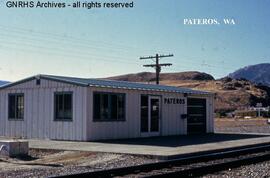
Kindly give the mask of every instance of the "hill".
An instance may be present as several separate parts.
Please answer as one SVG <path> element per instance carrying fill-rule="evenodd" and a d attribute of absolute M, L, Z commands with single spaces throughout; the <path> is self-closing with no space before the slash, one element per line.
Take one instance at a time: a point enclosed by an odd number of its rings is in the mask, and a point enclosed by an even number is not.
<path fill-rule="evenodd" d="M 215 107 L 216 111 L 227 112 L 225 111 L 230 111 L 251 106 L 256 106 L 257 103 L 263 103 L 263 106 L 270 106 L 270 87 L 257 85 L 247 80 L 234 79 L 228 78 L 223 78 L 223 79 L 212 81 L 203 82 L 197 81 L 184 82 L 184 81 L 176 86 L 187 87 L 195 89 L 210 91 L 216 93 L 215 103 Z"/>
<path fill-rule="evenodd" d="M 161 73 L 160 76 L 160 81 L 165 81 L 170 80 L 170 81 L 189 80 L 197 80 L 201 81 L 208 80 L 214 80 L 214 77 L 208 74 L 195 71 L 192 71 L 188 72 L 170 73 Z M 118 76 L 110 77 L 106 79 L 125 81 L 140 82 L 154 82 L 155 80 L 155 73 L 147 72 L 142 72 L 140 73 L 134 74 L 130 74 Z"/>
<path fill-rule="evenodd" d="M 0 80 L 0 86 L 4 85 L 8 83 L 9 83 L 11 82 L 5 81 Z"/>
<path fill-rule="evenodd" d="M 259 86 L 247 80 L 241 79 L 234 79 L 227 77 L 222 79 L 216 80 L 210 75 L 205 73 L 197 72 L 193 71 L 191 72 L 167 73 L 161 74 L 161 78 L 160 83 L 166 85 L 181 87 L 185 87 L 199 90 L 203 90 L 212 92 L 216 93 L 215 103 L 215 107 L 216 111 L 220 112 L 227 111 L 231 111 L 239 108 L 251 106 L 255 106 L 257 102 L 262 102 L 264 106 L 270 105 L 270 87 L 264 86 Z M 109 79 L 127 81 L 140 82 L 149 83 L 149 81 L 154 84 L 155 78 L 155 73 L 142 72 L 144 73 L 122 75 L 108 78 Z"/>
<path fill-rule="evenodd" d="M 261 84 L 270 86 L 270 63 L 261 63 L 263 64 L 259 64 L 247 66 L 236 71 L 228 75 L 230 77 L 236 79 L 242 79 L 240 78 L 246 79 L 258 84 Z"/>

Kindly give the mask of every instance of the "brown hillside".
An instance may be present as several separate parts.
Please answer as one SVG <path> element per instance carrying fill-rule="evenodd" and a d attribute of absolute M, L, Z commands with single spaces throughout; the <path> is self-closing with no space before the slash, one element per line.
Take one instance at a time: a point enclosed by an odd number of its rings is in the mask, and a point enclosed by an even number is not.
<path fill-rule="evenodd" d="M 160 81 L 164 81 L 171 80 L 169 81 L 190 80 L 214 80 L 214 78 L 210 75 L 205 73 L 201 73 L 196 71 L 191 71 L 189 72 L 170 73 L 161 73 L 160 77 Z M 109 79 L 114 80 L 128 81 L 139 82 L 150 82 L 155 81 L 155 73 L 146 72 L 142 72 L 140 73 L 134 74 L 130 74 L 112 77 L 107 78 Z"/>
<path fill-rule="evenodd" d="M 209 91 L 216 93 L 215 106 L 215 110 L 234 110 L 238 108 L 246 107 L 251 106 L 255 106 L 257 102 L 261 102 L 265 105 L 269 105 L 269 96 L 265 90 L 259 88 L 255 85 L 249 81 L 235 80 L 228 81 L 224 80 L 216 80 L 212 81 L 183 81 L 173 82 L 169 81 L 163 82 L 163 84 L 181 87 L 193 88 L 194 89 Z"/>
<path fill-rule="evenodd" d="M 191 72 L 167 73 L 161 74 L 161 78 L 160 83 L 166 85 L 181 87 L 185 87 L 200 90 L 210 91 L 216 93 L 215 106 L 215 110 L 234 110 L 238 108 L 246 107 L 254 105 L 258 102 L 261 102 L 265 105 L 270 105 L 270 98 L 268 91 L 269 93 L 270 88 L 264 89 L 266 88 L 256 86 L 252 82 L 245 80 L 238 80 L 227 78 L 216 80 L 210 75 L 205 73 L 195 72 Z M 139 82 L 150 83 L 154 83 L 155 79 L 155 74 L 153 73 L 144 72 L 142 73 L 126 75 L 111 77 L 107 79 L 117 80 Z"/>

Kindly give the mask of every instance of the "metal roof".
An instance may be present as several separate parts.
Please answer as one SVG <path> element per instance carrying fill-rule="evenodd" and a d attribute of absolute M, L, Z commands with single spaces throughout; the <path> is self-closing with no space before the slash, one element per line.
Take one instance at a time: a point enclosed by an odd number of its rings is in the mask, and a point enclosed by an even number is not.
<path fill-rule="evenodd" d="M 6 85 L 7 84 L 11 82 L 6 81 L 0 81 L 0 86 Z"/>
<path fill-rule="evenodd" d="M 132 82 L 120 81 L 101 79 L 80 78 L 72 77 L 59 76 L 49 75 L 37 75 L 32 77 L 31 77 L 15 82 L 2 86 L 0 88 L 6 88 L 12 86 L 37 78 L 52 80 L 61 82 L 73 84 L 82 86 L 103 87 L 110 88 L 129 89 L 138 90 L 159 91 L 168 92 L 181 93 L 194 94 L 207 95 L 211 95 L 214 93 L 204 91 L 194 90 L 186 88 L 161 85 L 148 84 Z"/>

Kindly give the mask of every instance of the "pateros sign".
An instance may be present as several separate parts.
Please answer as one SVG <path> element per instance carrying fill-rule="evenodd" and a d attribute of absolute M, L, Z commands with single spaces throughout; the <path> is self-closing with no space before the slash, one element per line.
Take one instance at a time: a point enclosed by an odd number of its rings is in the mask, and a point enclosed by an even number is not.
<path fill-rule="evenodd" d="M 186 102 L 185 98 L 164 98 L 164 104 L 185 104 Z"/>

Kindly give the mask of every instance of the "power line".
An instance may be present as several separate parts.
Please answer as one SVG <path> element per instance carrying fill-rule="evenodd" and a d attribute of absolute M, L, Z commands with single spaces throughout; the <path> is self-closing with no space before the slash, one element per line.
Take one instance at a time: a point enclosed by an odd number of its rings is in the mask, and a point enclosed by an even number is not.
<path fill-rule="evenodd" d="M 126 49 L 122 48 L 123 49 L 112 47 L 108 47 L 100 45 L 90 44 L 79 43 L 78 41 L 73 42 L 68 39 L 64 39 L 50 38 L 47 37 L 47 38 L 39 36 L 32 35 L 31 34 L 30 39 L 28 35 L 26 36 L 22 34 L 16 33 L 14 33 L 16 34 L 8 32 L 2 33 L 2 31 L 0 34 L 3 38 L 12 39 L 12 37 L 16 37 L 16 41 L 21 40 L 25 42 L 25 41 L 38 42 L 40 43 L 41 41 L 44 42 L 53 44 L 60 43 L 58 44 L 62 44 L 58 46 L 62 46 L 63 43 L 64 45 L 65 43 L 66 47 L 70 48 L 73 46 L 75 46 L 77 48 L 83 48 L 83 50 L 88 49 L 99 51 L 108 51 L 114 53 L 118 52 L 124 53 L 122 52 L 129 53 L 130 53 L 131 50 Z M 1 32 L 1 29 L 0 30 Z"/>
<path fill-rule="evenodd" d="M 145 67 L 152 67 L 156 69 L 156 83 L 158 86 L 159 82 L 159 76 L 161 71 L 161 67 L 164 66 L 170 66 L 173 64 L 169 63 L 164 63 L 160 64 L 159 62 L 160 58 L 171 57 L 173 57 L 173 54 L 166 55 L 162 55 L 156 54 L 155 56 L 141 57 L 140 56 L 140 60 L 149 59 L 155 59 L 155 64 L 151 64 L 143 65 Z"/>
<path fill-rule="evenodd" d="M 121 53 L 125 52 L 128 53 L 131 51 L 130 49 L 141 51 L 151 51 L 149 50 L 136 48 L 135 46 L 127 46 L 123 44 L 122 45 L 118 44 L 105 42 L 88 40 L 71 36 L 44 32 L 36 31 L 29 29 L 14 27 L 10 28 L 6 26 L 0 25 L 0 30 L 3 31 L 9 32 L 7 34 L 1 33 L 0 35 L 3 35 L 3 37 L 7 37 L 16 36 L 16 40 L 17 42 L 19 38 L 25 42 L 25 40 L 32 41 L 37 42 L 35 41 L 40 41 L 40 40 L 49 42 L 54 41 L 53 43 L 57 42 L 60 43 L 69 43 L 67 47 L 65 47 L 66 50 L 68 46 L 69 47 L 73 46 L 80 47 L 76 49 L 80 50 L 82 50 L 84 54 L 86 48 L 93 50 L 106 50 L 111 52 L 112 53 L 121 51 Z M 198 60 L 195 60 L 200 57 L 193 58 L 195 57 L 191 57 L 185 56 L 186 57 L 190 59 L 190 60 L 185 59 L 181 59 L 190 62 L 191 63 L 205 67 L 210 68 L 234 69 L 233 67 L 229 67 L 222 65 L 222 67 L 220 66 L 214 65 L 210 65 L 203 60 L 201 64 Z M 107 57 L 111 57 L 122 58 L 121 56 L 115 56 L 111 55 Z M 75 50 L 74 48 L 70 50 L 68 51 L 71 51 Z M 32 33 L 30 37 L 28 33 Z M 97 45 L 92 43 L 100 43 Z M 9 33 L 13 33 L 12 35 L 8 34 Z M 84 48 L 83 50 L 81 49 L 80 48 Z"/>
<path fill-rule="evenodd" d="M 117 62 L 120 63 L 135 64 L 139 64 L 139 63 L 128 61 L 120 60 L 115 58 L 111 58 L 98 56 L 94 57 L 93 55 L 84 55 L 80 54 L 80 55 L 72 53 L 65 53 L 58 50 L 51 51 L 46 51 L 46 48 L 38 47 L 41 49 L 34 49 L 36 50 L 30 49 L 26 49 L 15 47 L 10 47 L 5 44 L 0 46 L 0 50 L 3 49 L 10 49 L 15 51 L 18 52 L 27 53 L 25 54 L 34 53 L 40 54 L 55 55 L 60 56 L 72 59 L 77 61 L 79 59 L 92 61 L 90 60 L 96 60 L 109 62 L 113 63 Z M 24 48 L 26 46 L 25 44 Z"/>
<path fill-rule="evenodd" d="M 107 42 L 88 40 L 84 38 L 78 38 L 73 36 L 58 34 L 36 31 L 29 29 L 14 27 L 11 28 L 6 26 L 0 25 L 0 30 L 5 32 L 1 32 L 0 36 L 5 37 L 1 39 L 17 36 L 16 37 L 16 42 L 11 45 L 19 45 L 25 47 L 27 46 L 33 48 L 39 48 L 40 50 L 51 51 L 57 51 L 58 55 L 60 51 L 64 52 L 59 54 L 66 56 L 72 52 L 72 56 L 67 56 L 70 57 L 74 56 L 81 58 L 82 55 L 84 59 L 93 59 L 94 56 L 96 61 L 102 59 L 108 62 L 118 61 L 116 62 L 131 63 L 137 64 L 134 62 L 129 61 L 130 57 L 125 57 L 118 55 L 120 51 L 122 54 L 123 52 L 130 53 L 130 51 L 151 51 L 133 46 L 127 46 L 124 44 L 118 44 Z M 222 68 L 219 63 L 218 65 L 208 64 L 205 59 L 201 63 L 196 59 L 200 57 L 186 57 L 191 60 L 183 59 L 190 63 L 199 65 L 205 68 L 211 68 L 230 69 L 234 69 L 233 67 L 225 66 L 223 62 Z M 68 46 L 66 46 L 60 49 L 60 47 L 44 46 L 43 45 L 39 46 L 35 44 L 28 44 L 30 43 L 24 44 L 31 41 L 37 42 L 46 41 L 52 44 L 59 43 L 63 43 Z M 99 51 L 103 50 L 102 54 L 96 55 L 96 56 L 90 51 L 84 49 L 89 49 Z M 2 45 L 11 44 L 12 41 L 8 40 L 8 42 L 1 43 Z M 104 55 L 104 49 L 106 52 L 110 52 L 110 55 Z M 18 44 L 19 40 L 23 41 L 23 43 Z M 174 64 L 175 67 L 180 67 L 180 65 Z M 75 47 L 77 48 L 72 48 L 72 46 Z M 146 66 L 149 67 L 154 67 L 152 66 Z"/>
<path fill-rule="evenodd" d="M 36 53 L 41 50 L 43 51 L 41 52 L 47 51 L 51 54 L 49 55 L 56 54 L 54 55 L 59 55 L 71 58 L 80 59 L 83 57 L 83 59 L 94 60 L 103 60 L 109 62 L 113 62 L 115 61 L 121 63 L 140 64 L 142 64 L 137 62 L 131 61 L 133 57 L 125 57 L 117 55 L 103 55 L 105 54 L 99 55 L 94 55 L 93 53 L 86 51 L 82 51 L 82 49 L 78 49 L 74 48 L 67 50 L 66 49 L 68 48 L 62 48 L 58 46 L 56 47 L 50 47 L 43 45 L 38 45 L 30 43 L 25 43 L 25 39 L 23 43 L 19 40 L 17 40 L 17 42 L 3 40 L 0 40 L 2 42 L 0 48 L 3 48 L 4 46 L 11 45 L 19 46 L 20 48 L 16 48 L 12 47 L 17 51 L 19 50 L 22 51 L 26 51 L 20 47 L 26 48 L 27 47 L 33 48 L 36 50 L 34 51 L 32 50 L 28 52 L 35 53 Z M 184 67 L 185 66 L 189 68 L 192 67 L 189 65 L 181 64 L 181 66 L 176 64 L 173 65 L 180 68 Z M 199 65 L 200 63 L 198 62 L 194 62 L 191 60 L 182 59 L 190 63 Z M 206 66 L 201 64 L 203 66 L 209 68 L 219 68 L 219 66 L 212 66 L 208 65 Z M 0 36 L 2 35 L 1 33 Z M 131 59 L 129 60 L 126 59 Z"/>
<path fill-rule="evenodd" d="M 21 42 L 17 40 L 17 42 L 9 41 L 0 39 L 1 44 L 3 44 L 0 47 L 3 46 L 11 45 L 13 46 L 17 46 L 25 48 L 27 47 L 35 49 L 39 49 L 43 51 L 56 51 L 57 53 L 61 52 L 65 54 L 79 54 L 80 56 L 97 57 L 101 57 L 108 58 L 108 61 L 110 58 L 114 58 L 118 60 L 116 61 L 119 61 L 127 63 L 134 63 L 138 64 L 138 62 L 133 62 L 125 60 L 128 59 L 133 59 L 131 58 L 125 58 L 121 56 L 109 55 L 103 55 L 105 54 L 100 55 L 96 55 L 92 53 L 90 53 L 86 51 L 79 50 L 74 48 L 67 50 L 67 48 L 57 47 L 50 47 L 42 45 L 37 45 L 30 43 Z M 119 59 L 123 59 L 124 60 L 119 60 Z"/>
<path fill-rule="evenodd" d="M 38 37 L 45 38 L 51 37 L 51 39 L 56 40 L 58 39 L 59 40 L 67 42 L 68 41 L 72 43 L 86 44 L 87 45 L 97 46 L 97 43 L 101 48 L 103 45 L 103 48 L 109 47 L 109 48 L 113 47 L 114 50 L 134 50 L 147 51 L 149 52 L 151 50 L 142 49 L 144 48 L 139 48 L 136 46 L 130 46 L 125 44 L 115 43 L 100 41 L 96 41 L 83 38 L 78 38 L 73 36 L 67 35 L 58 34 L 45 32 L 37 31 L 30 29 L 14 27 L 9 27 L 1 25 L 0 26 L 0 30 L 2 30 L 13 33 L 17 33 L 21 35 L 24 34 L 22 33 L 29 35 L 27 34 L 31 33 L 31 37 L 34 36 Z"/>

